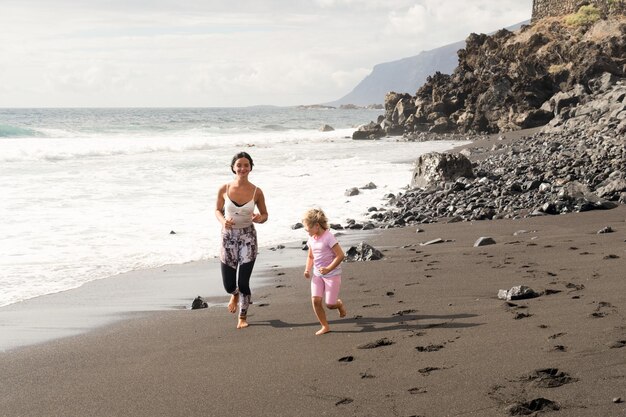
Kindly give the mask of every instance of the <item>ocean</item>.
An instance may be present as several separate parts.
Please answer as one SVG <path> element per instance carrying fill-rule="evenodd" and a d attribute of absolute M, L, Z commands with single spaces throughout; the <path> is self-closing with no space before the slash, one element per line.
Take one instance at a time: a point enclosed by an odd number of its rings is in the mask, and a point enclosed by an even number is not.
<path fill-rule="evenodd" d="M 391 137 L 375 141 L 353 141 L 350 136 L 357 126 L 376 119 L 382 110 L 258 107 L 238 108 L 0 109 L 0 220 L 0 307 L 44 295 L 72 289 L 91 281 L 103 279 L 128 271 L 217 257 L 220 226 L 213 213 L 218 187 L 232 179 L 229 165 L 233 155 L 242 149 L 252 155 L 255 165 L 249 179 L 264 190 L 270 221 L 257 227 L 260 245 L 265 247 L 305 239 L 304 231 L 291 229 L 307 208 L 319 206 L 325 210 L 331 222 L 345 224 L 347 219 L 365 220 L 369 206 L 383 207 L 385 194 L 399 192 L 409 183 L 414 160 L 423 152 L 448 150 L 459 142 L 403 142 Z M 366 186 L 370 181 L 378 187 L 351 197 L 345 197 L 346 188 Z M 322 132 L 319 128 L 326 123 L 335 131 Z"/>

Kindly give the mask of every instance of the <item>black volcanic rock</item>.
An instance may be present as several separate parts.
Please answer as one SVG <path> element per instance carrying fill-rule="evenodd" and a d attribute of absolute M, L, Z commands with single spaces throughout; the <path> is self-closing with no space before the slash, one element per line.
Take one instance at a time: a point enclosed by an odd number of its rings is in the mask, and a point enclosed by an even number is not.
<path fill-rule="evenodd" d="M 601 79 L 611 79 L 616 83 L 590 94 L 586 94 L 562 109 L 547 126 L 536 132 L 509 142 L 497 143 L 490 151 L 470 147 L 462 152 L 469 158 L 474 176 L 442 176 L 430 175 L 427 182 L 416 181 L 406 192 L 388 196 L 388 207 L 369 214 L 379 227 L 396 227 L 452 219 L 465 221 L 557 214 L 614 208 L 621 203 L 626 203 L 626 97 L 626 81 L 601 75 L 594 83 L 601 83 Z M 431 140 L 435 138 L 431 133 L 405 135 L 405 140 Z M 457 136 L 443 134 L 442 139 L 454 139 L 477 140 L 482 136 L 469 135 Z"/>
<path fill-rule="evenodd" d="M 549 122 L 560 109 L 576 103 L 582 93 L 588 93 L 597 88 L 598 78 L 602 73 L 617 79 L 624 77 L 626 66 L 626 22 L 622 15 L 598 22 L 590 27 L 572 27 L 565 24 L 563 19 L 545 19 L 514 33 L 503 29 L 490 36 L 483 34 L 472 34 L 466 39 L 465 48 L 458 51 L 459 64 L 451 75 L 435 72 L 414 96 L 393 92 L 386 94 L 384 128 L 387 134 L 426 132 L 440 133 L 451 132 L 482 132 L 493 133 L 542 126 Z M 544 105 L 552 99 L 552 106 Z"/>

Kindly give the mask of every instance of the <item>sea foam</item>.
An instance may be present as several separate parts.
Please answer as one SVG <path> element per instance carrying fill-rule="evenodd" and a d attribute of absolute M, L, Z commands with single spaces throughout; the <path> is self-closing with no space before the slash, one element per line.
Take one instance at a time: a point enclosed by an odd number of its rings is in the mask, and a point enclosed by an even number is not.
<path fill-rule="evenodd" d="M 45 294 L 75 288 L 87 282 L 112 276 L 126 271 L 216 257 L 219 249 L 219 224 L 213 215 L 218 186 L 232 180 L 229 160 L 237 151 L 246 150 L 256 161 L 249 179 L 264 190 L 270 221 L 257 227 L 260 245 L 269 246 L 305 238 L 302 231 L 291 229 L 306 208 L 322 206 L 333 223 L 344 223 L 348 218 L 367 219 L 367 207 L 384 205 L 383 195 L 397 192 L 409 183 L 413 160 L 423 152 L 451 148 L 451 142 L 415 143 L 398 141 L 392 138 L 376 141 L 352 141 L 350 126 L 371 116 L 371 112 L 353 113 L 351 117 L 330 112 L 305 114 L 295 109 L 275 109 L 268 117 L 248 113 L 248 119 L 223 126 L 238 133 L 216 134 L 200 129 L 193 123 L 178 123 L 167 132 L 163 119 L 197 119 L 196 109 L 190 115 L 177 109 L 152 113 L 151 109 L 118 111 L 125 124 L 107 127 L 115 134 L 93 132 L 93 127 L 83 110 L 53 112 L 63 129 L 74 132 L 71 137 L 24 137 L 0 141 L 0 187 L 3 197 L 0 201 L 0 216 L 3 220 L 3 232 L 0 238 L 0 306 Z M 283 120 L 299 119 L 294 125 L 311 125 L 306 129 L 274 129 L 269 133 L 260 127 L 267 125 L 287 125 Z M 349 198 L 344 195 L 347 188 L 364 186 L 371 181 L 379 187 Z M 337 130 L 323 133 L 312 127 L 323 123 L 335 123 Z M 220 110 L 214 118 L 229 116 L 235 120 L 242 110 Z M 135 126 L 148 124 L 162 126 L 156 131 Z M 52 115 L 45 128 L 58 128 Z M 189 128 L 181 135 L 180 124 Z M 216 125 L 215 120 L 207 120 L 206 125 Z"/>

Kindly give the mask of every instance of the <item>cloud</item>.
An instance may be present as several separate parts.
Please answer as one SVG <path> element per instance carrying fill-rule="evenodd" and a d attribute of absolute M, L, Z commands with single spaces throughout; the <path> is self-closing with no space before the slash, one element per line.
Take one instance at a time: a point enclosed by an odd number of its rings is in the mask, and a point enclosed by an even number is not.
<path fill-rule="evenodd" d="M 345 94 L 379 63 L 414 55 L 422 51 L 465 38 L 472 31 L 488 32 L 529 18 L 532 0 L 492 0 L 463 1 L 367 0 L 240 0 L 234 10 L 230 2 L 189 0 L 183 3 L 177 0 L 55 0 L 4 0 L 0 24 L 0 70 L 5 86 L 0 97 L 0 106 L 237 106 L 261 104 L 290 105 L 331 101 Z"/>

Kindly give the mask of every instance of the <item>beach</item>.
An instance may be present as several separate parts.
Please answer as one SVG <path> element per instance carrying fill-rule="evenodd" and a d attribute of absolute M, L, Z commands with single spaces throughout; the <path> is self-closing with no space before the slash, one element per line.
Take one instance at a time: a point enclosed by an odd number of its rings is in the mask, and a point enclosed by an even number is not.
<path fill-rule="evenodd" d="M 11 68 L 23 68 L 18 77 L 9 70 L 0 117 L 0 216 L 4 220 L 0 245 L 0 417 L 344 416 L 367 417 L 626 416 L 626 109 L 624 9 L 617 0 L 555 6 L 559 2 L 532 1 L 532 20 L 514 32 L 470 33 L 458 53 L 458 66 L 449 74 L 440 69 L 409 88 L 387 88 L 378 77 L 400 80 L 416 78 L 411 58 L 376 65 L 353 91 L 382 87 L 375 105 L 346 103 L 287 106 L 267 104 L 312 102 L 365 75 L 376 51 L 393 58 L 429 39 L 446 39 L 472 21 L 495 28 L 507 7 L 482 4 L 455 10 L 436 5 L 380 4 L 352 13 L 353 4 L 251 7 L 204 6 L 162 14 L 129 4 L 122 9 L 97 6 L 58 11 L 42 7 L 10 8 L 18 25 L 5 24 Z M 321 207 L 348 258 L 342 265 L 341 312 L 326 309 L 330 326 L 323 334 L 311 304 L 310 281 L 304 278 L 307 233 L 299 222 L 304 210 Z M 229 308 L 220 268 L 220 229 L 249 213 L 225 205 L 226 224 L 221 224 L 222 199 L 231 198 L 259 209 L 258 241 L 246 327 Z M 443 64 L 442 47 L 422 56 Z M 351 257 L 368 244 L 376 256 Z M 62 33 L 41 22 L 65 22 Z M 244 251 L 256 251 L 257 242 L 249 240 Z M 345 31 L 345 16 L 353 16 L 351 30 Z M 253 156 L 238 164 L 242 150 Z M 375 27 L 361 20 L 374 15 Z M 190 308 L 200 296 L 203 308 Z M 230 51 L 245 59 L 228 59 Z"/>
<path fill-rule="evenodd" d="M 226 297 L 208 300 L 216 305 L 202 310 L 175 310 L 143 313 L 87 333 L 0 353 L 2 416 L 221 416 L 225 415 L 284 416 L 493 416 L 530 414 L 535 409 L 566 416 L 626 415 L 626 336 L 624 274 L 626 267 L 626 207 L 611 210 L 516 219 L 422 225 L 418 234 L 415 227 L 379 230 L 366 239 L 386 256 L 378 261 L 344 263 L 342 296 L 349 313 L 343 320 L 329 314 L 332 332 L 322 336 L 313 335 L 319 327 L 310 304 L 308 282 L 302 277 L 304 254 L 298 242 L 274 251 L 276 262 L 265 269 L 263 286 L 254 291 L 248 329 L 236 330 L 236 318 L 225 309 Z M 498 291 L 525 284 L 540 295 L 534 298 L 508 301 L 497 299 Z M 205 276 L 208 268 L 202 263 L 185 265 L 187 276 Z M 496 244 L 473 247 L 479 237 L 492 237 Z M 609 226 L 614 233 L 596 233 Z M 422 245 L 438 238 L 442 243 Z"/>

